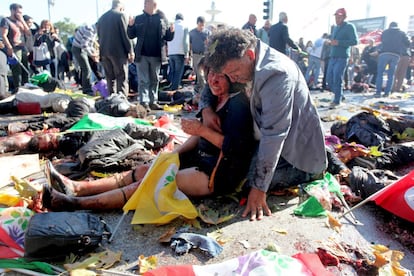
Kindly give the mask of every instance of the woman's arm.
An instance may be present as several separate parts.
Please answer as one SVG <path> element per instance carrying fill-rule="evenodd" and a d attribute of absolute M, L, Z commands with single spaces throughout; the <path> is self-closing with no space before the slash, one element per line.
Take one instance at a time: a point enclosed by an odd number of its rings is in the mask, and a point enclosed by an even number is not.
<path fill-rule="evenodd" d="M 195 136 L 199 136 L 204 138 L 217 147 L 221 149 L 223 144 L 224 136 L 220 133 L 202 124 L 199 120 L 195 119 L 182 119 L 181 124 L 183 131 L 191 135 Z"/>

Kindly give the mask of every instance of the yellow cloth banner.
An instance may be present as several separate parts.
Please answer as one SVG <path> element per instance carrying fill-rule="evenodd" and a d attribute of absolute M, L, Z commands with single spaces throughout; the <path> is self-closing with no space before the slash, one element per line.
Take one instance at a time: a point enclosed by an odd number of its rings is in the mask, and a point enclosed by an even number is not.
<path fill-rule="evenodd" d="M 176 177 L 179 167 L 179 159 L 177 153 L 160 153 L 153 162 L 140 185 L 128 201 L 123 207 L 124 213 L 134 209 L 135 211 L 131 224 L 165 224 L 180 216 L 192 219 L 196 218 L 198 214 L 196 209 L 187 196 L 177 188 Z"/>

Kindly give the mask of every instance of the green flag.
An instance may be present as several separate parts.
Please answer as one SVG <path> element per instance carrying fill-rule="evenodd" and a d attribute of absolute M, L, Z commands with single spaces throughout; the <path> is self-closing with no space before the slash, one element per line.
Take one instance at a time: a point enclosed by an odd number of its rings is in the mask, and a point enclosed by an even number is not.
<path fill-rule="evenodd" d="M 124 128 L 128 123 L 131 123 L 141 125 L 152 125 L 148 120 L 129 117 L 114 117 L 106 115 L 99 113 L 89 113 L 84 116 L 74 125 L 67 132 L 89 131 L 102 130 L 108 130 L 120 128 Z"/>

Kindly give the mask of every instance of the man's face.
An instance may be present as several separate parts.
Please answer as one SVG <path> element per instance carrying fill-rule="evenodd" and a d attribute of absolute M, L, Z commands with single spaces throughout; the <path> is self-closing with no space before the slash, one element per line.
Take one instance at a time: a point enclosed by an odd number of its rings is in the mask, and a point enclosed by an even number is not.
<path fill-rule="evenodd" d="M 145 0 L 144 3 L 144 11 L 148 13 L 149 14 L 153 14 L 153 13 L 155 9 L 156 5 L 154 1 L 155 0 Z"/>
<path fill-rule="evenodd" d="M 336 25 L 341 25 L 344 21 L 346 17 L 344 16 L 346 15 L 335 14 L 335 17 Z"/>
<path fill-rule="evenodd" d="M 253 25 L 255 25 L 257 21 L 257 20 L 256 16 L 250 15 L 249 18 L 249 23 Z"/>
<path fill-rule="evenodd" d="M 200 22 L 196 24 L 198 25 L 197 26 L 198 30 L 204 30 L 205 26 L 205 22 Z"/>
<path fill-rule="evenodd" d="M 57 135 L 54 133 L 46 133 L 44 134 L 40 134 L 38 137 L 38 147 L 40 152 L 44 152 L 56 149 L 58 148 L 58 142 Z"/>
<path fill-rule="evenodd" d="M 12 18 L 13 17 L 18 18 L 22 18 L 23 14 L 23 12 L 22 8 L 18 8 L 16 9 L 11 11 Z"/>
<path fill-rule="evenodd" d="M 245 54 L 242 58 L 230 60 L 223 66 L 222 71 L 223 74 L 227 75 L 232 83 L 246 83 L 252 80 L 254 75 L 254 59 L 252 59 L 249 55 Z"/>

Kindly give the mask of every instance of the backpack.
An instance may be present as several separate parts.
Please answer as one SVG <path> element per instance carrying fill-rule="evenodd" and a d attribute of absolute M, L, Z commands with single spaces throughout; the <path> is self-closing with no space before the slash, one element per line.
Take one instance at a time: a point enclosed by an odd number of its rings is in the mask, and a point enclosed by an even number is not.
<path fill-rule="evenodd" d="M 51 63 L 51 55 L 48 46 L 49 45 L 45 42 L 41 42 L 38 46 L 34 46 L 33 49 L 33 61 L 34 65 L 38 66 L 40 66 L 38 67 L 47 65 Z"/>

